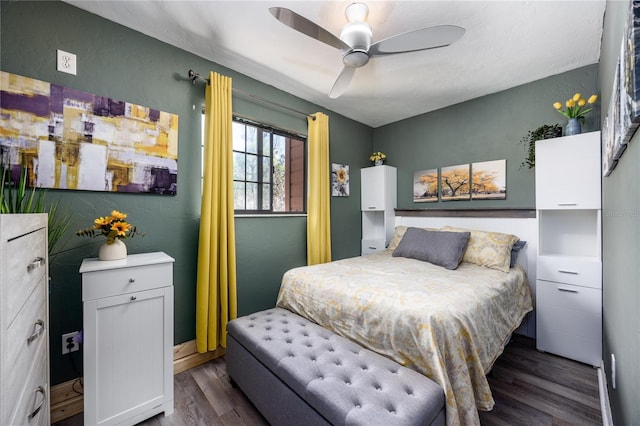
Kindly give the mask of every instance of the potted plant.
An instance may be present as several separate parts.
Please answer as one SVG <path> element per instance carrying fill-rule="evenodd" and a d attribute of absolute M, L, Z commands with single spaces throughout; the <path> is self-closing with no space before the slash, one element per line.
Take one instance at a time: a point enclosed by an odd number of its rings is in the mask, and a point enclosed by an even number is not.
<path fill-rule="evenodd" d="M 535 168 L 535 145 L 536 141 L 540 140 L 553 138 L 561 136 L 562 132 L 562 128 L 557 123 L 553 125 L 543 125 L 532 131 L 529 131 L 525 137 L 521 141 L 525 146 L 527 150 L 527 154 L 524 161 L 521 163 L 521 167 L 526 167 L 530 169 Z"/>

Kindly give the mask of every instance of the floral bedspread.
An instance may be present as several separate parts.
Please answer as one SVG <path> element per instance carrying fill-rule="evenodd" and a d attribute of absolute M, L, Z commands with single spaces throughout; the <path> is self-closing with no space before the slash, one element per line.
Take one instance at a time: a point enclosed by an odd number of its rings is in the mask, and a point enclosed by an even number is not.
<path fill-rule="evenodd" d="M 332 331 L 428 376 L 445 389 L 447 425 L 468 425 L 479 424 L 478 410 L 491 410 L 494 404 L 489 385 L 485 375 L 502 352 L 509 336 L 519 325 L 527 312 L 532 311 L 532 301 L 526 275 L 522 267 L 516 266 L 507 273 L 467 263 L 461 263 L 457 270 L 447 270 L 429 263 L 400 257 L 392 257 L 390 252 L 382 251 L 374 254 L 317 265 L 296 268 L 285 273 L 276 305 L 307 318 Z"/>

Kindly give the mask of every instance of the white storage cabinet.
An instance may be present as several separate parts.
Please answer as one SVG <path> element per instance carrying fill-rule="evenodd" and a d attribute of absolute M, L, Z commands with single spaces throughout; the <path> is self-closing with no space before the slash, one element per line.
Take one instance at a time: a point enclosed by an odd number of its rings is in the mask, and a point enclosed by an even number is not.
<path fill-rule="evenodd" d="M 362 222 L 362 255 L 368 254 L 384 249 L 389 242 L 394 231 L 395 215 L 395 210 L 397 203 L 397 168 L 385 165 L 361 169 L 361 200 Z"/>
<path fill-rule="evenodd" d="M 0 219 L 0 425 L 37 426 L 50 425 L 49 390 L 48 282 L 48 249 L 47 214 L 1 214 Z"/>
<path fill-rule="evenodd" d="M 601 249 L 601 192 L 600 131 L 572 136 L 538 141 L 536 145 L 536 204 L 539 236 L 538 249 L 536 290 L 537 348 L 542 350 L 596 366 L 600 365 L 602 358 L 602 272 Z"/>
<path fill-rule="evenodd" d="M 125 260 L 101 261 L 97 259 L 85 259 L 81 265 L 84 327 L 84 425 L 133 425 L 162 411 L 166 415 L 172 414 L 174 409 L 173 384 L 173 265 L 174 259 L 162 252 L 129 255 Z"/>

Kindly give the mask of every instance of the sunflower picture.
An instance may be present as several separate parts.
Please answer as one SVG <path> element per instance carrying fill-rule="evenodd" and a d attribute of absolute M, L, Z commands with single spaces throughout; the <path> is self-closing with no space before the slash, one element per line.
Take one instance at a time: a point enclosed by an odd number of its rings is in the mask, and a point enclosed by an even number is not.
<path fill-rule="evenodd" d="M 340 164 L 333 163 L 332 166 L 331 180 L 332 196 L 340 197 L 344 197 L 349 196 L 349 166 Z"/>

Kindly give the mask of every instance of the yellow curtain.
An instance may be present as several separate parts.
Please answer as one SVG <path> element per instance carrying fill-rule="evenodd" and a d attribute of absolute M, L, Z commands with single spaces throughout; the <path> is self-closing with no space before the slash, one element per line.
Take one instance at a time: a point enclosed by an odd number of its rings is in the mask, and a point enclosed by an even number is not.
<path fill-rule="evenodd" d="M 205 98 L 204 172 L 198 255 L 196 314 L 196 341 L 198 353 L 215 350 L 220 346 L 226 347 L 226 324 L 237 316 L 236 273 L 236 260 L 234 218 L 232 144 L 232 82 L 231 78 L 211 72 Z"/>
<path fill-rule="evenodd" d="M 308 118 L 308 188 L 307 211 L 307 261 L 308 265 L 331 262 L 331 237 L 330 214 L 330 175 L 329 152 L 329 137 L 328 116 L 319 112 Z"/>

